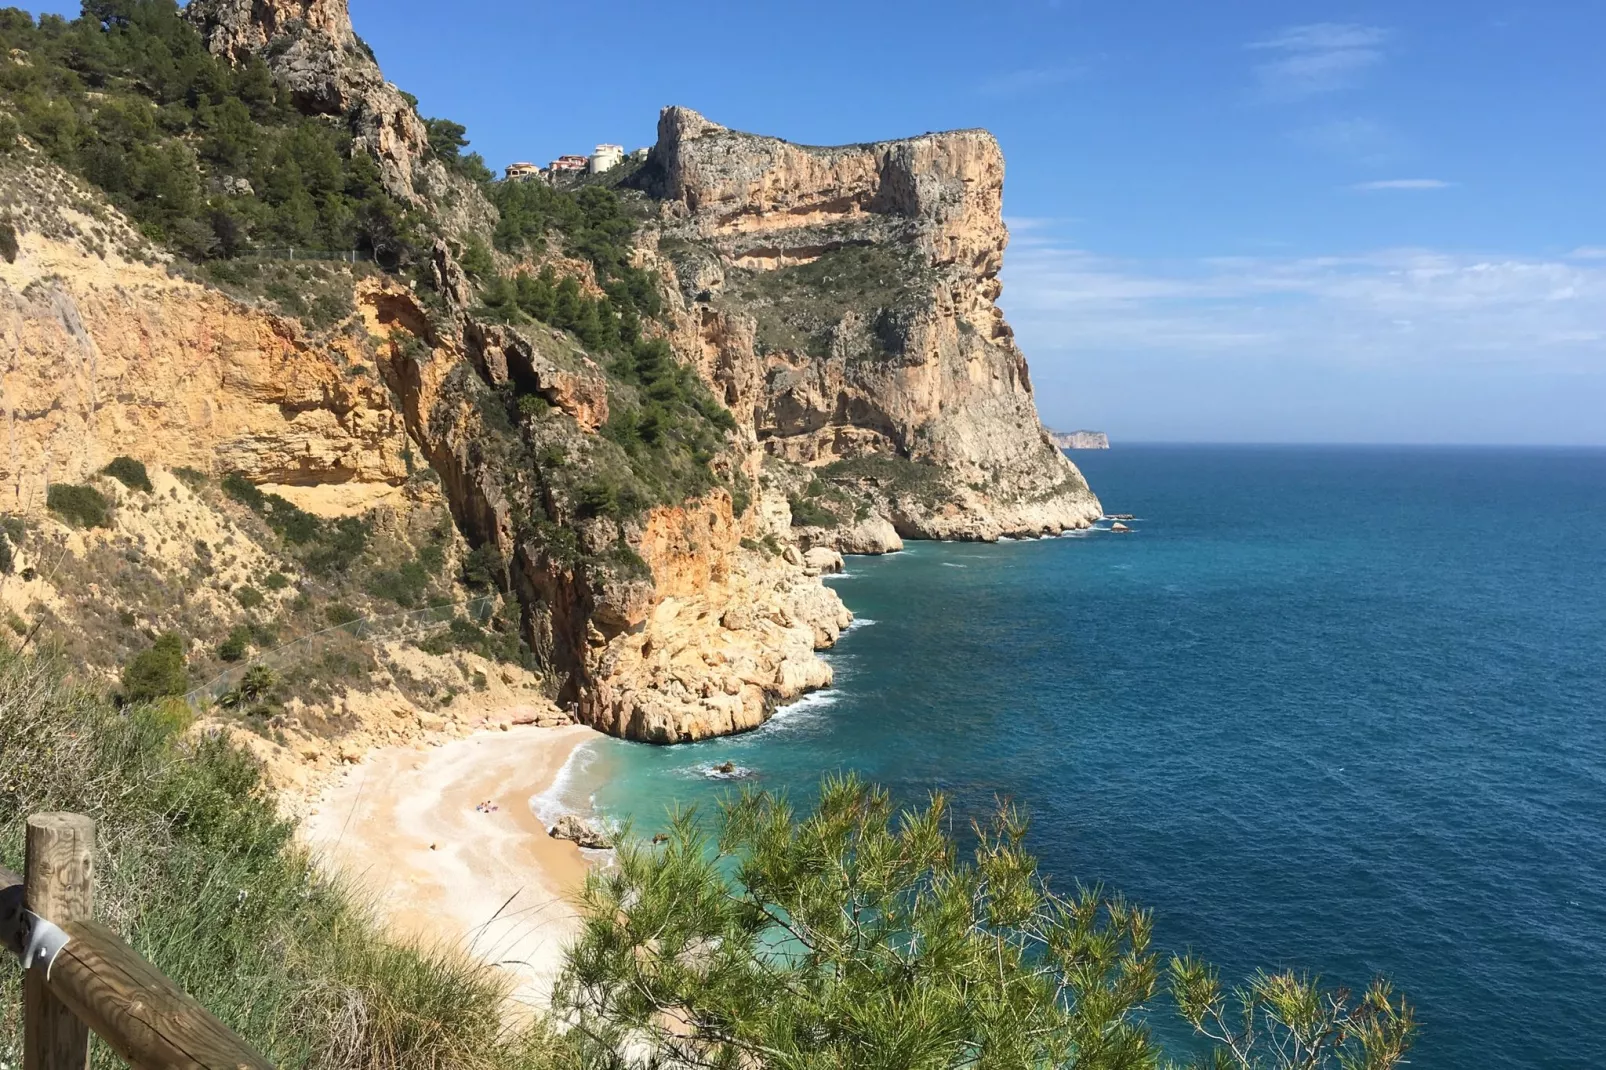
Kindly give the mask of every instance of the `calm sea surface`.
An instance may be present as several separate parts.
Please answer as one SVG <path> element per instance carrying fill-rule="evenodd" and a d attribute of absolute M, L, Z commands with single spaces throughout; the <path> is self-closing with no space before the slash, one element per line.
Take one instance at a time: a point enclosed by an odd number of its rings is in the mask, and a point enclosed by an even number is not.
<path fill-rule="evenodd" d="M 1351 985 L 1385 973 L 1417 1003 L 1422 1030 L 1414 1067 L 1606 1067 L 1606 451 L 1342 448 L 1128 447 L 1074 455 L 1110 512 L 1136 513 L 1135 532 L 985 545 L 919 543 L 889 558 L 850 558 L 847 575 L 831 581 L 860 620 L 831 655 L 839 683 L 744 737 L 667 750 L 603 740 L 583 750 L 560 792 L 651 832 L 671 804 L 710 803 L 730 788 L 706 773 L 725 759 L 753 769 L 760 784 L 807 797 L 823 771 L 856 768 L 911 802 L 940 787 L 963 813 L 985 811 L 997 795 L 1014 797 L 1035 819 L 1030 843 L 1057 884 L 1097 880 L 1152 908 L 1163 948 L 1192 948 L 1240 976 L 1258 967 L 1304 966 Z"/>

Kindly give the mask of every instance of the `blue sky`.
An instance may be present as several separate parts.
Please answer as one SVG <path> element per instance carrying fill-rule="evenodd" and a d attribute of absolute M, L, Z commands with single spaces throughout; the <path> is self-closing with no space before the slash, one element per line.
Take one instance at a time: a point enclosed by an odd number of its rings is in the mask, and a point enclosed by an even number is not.
<path fill-rule="evenodd" d="M 1007 155 L 1006 211 L 1014 237 L 1005 265 L 1003 303 L 1030 361 L 1045 423 L 1107 430 L 1118 440 L 1606 443 L 1606 90 L 1606 3 L 1564 2 L 1315 3 L 1304 0 L 1039 0 L 668 4 L 350 0 L 356 29 L 373 45 L 389 78 L 418 95 L 426 113 L 458 119 L 492 166 L 586 150 L 599 141 L 650 145 L 659 107 L 684 103 L 727 125 L 813 144 L 871 140 L 955 127 L 986 126 Z"/>

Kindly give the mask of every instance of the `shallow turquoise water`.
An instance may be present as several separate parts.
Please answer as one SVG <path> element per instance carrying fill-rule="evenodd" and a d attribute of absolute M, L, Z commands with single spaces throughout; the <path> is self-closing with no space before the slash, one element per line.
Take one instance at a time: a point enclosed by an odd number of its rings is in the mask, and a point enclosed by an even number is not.
<path fill-rule="evenodd" d="M 969 812 L 1007 794 L 1033 814 L 1032 845 L 1056 882 L 1100 881 L 1153 908 L 1161 945 L 1193 948 L 1240 974 L 1259 966 L 1302 965 L 1349 984 L 1386 972 L 1417 1003 L 1423 1027 L 1415 1067 L 1606 1067 L 1606 452 L 1317 448 L 1131 447 L 1076 457 L 1109 510 L 1137 513 L 1136 532 L 996 545 L 918 544 L 899 556 L 850 559 L 848 575 L 832 581 L 861 621 L 831 655 L 839 683 L 744 737 L 667 750 L 606 740 L 585 751 L 562 790 L 650 832 L 671 804 L 708 803 L 730 788 L 705 772 L 727 758 L 754 770 L 760 784 L 806 796 L 822 772 L 854 767 L 912 801 L 938 786 Z"/>

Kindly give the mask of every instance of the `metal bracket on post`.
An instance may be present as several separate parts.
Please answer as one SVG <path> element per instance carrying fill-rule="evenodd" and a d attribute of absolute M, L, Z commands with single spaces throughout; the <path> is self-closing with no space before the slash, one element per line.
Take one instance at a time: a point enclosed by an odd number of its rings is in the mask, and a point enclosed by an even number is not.
<path fill-rule="evenodd" d="M 19 883 L 0 888 L 0 942 L 20 957 L 23 969 L 41 969 L 48 981 L 50 969 L 57 956 L 70 940 L 68 934 L 57 925 L 25 909 L 23 905 L 23 886 Z M 0 884 L 5 884 L 6 875 L 0 878 Z"/>
<path fill-rule="evenodd" d="M 50 980 L 50 968 L 67 943 L 67 933 L 53 922 L 47 921 L 22 905 L 22 883 L 9 871 L 0 871 L 0 942 L 21 960 L 23 970 L 42 970 L 46 980 Z"/>
<path fill-rule="evenodd" d="M 22 919 L 24 946 L 21 958 L 24 969 L 41 969 L 48 982 L 51 967 L 60 951 L 67 946 L 70 938 L 66 932 L 53 923 L 24 910 Z"/>

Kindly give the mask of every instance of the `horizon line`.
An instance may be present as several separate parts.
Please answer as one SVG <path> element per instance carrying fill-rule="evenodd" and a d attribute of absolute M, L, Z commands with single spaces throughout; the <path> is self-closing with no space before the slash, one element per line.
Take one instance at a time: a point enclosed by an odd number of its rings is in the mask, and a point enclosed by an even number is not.
<path fill-rule="evenodd" d="M 1324 440 L 1220 440 L 1178 439 L 1111 439 L 1108 449 L 1069 449 L 1065 452 L 1086 453 L 1110 452 L 1122 446 L 1188 446 L 1328 448 L 1471 449 L 1606 450 L 1606 443 L 1530 442 L 1439 442 Z"/>

